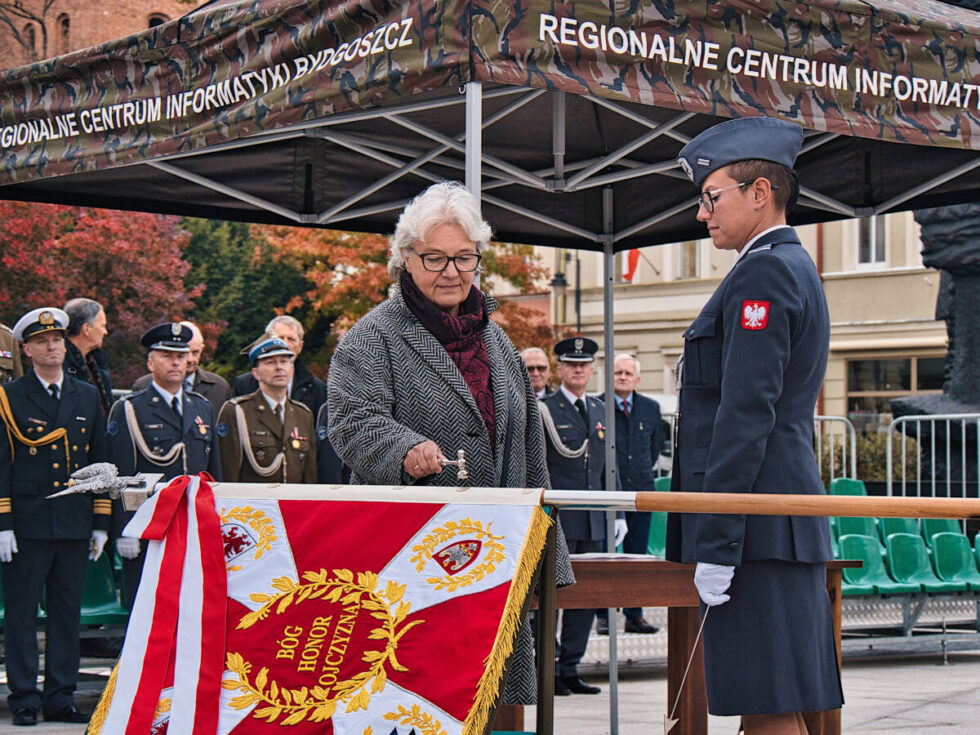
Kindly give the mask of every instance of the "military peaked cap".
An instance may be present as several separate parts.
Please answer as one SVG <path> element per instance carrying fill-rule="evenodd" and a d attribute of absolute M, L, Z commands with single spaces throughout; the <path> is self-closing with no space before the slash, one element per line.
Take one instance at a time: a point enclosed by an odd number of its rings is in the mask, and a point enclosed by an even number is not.
<path fill-rule="evenodd" d="M 193 336 L 192 329 L 178 322 L 166 322 L 155 326 L 144 333 L 140 339 L 141 344 L 149 351 L 158 350 L 176 352 L 189 352 L 188 344 Z"/>
<path fill-rule="evenodd" d="M 576 362 L 581 363 L 594 361 L 594 356 L 598 350 L 598 344 L 592 339 L 585 337 L 573 337 L 562 340 L 554 345 L 554 350 L 560 362 Z"/>

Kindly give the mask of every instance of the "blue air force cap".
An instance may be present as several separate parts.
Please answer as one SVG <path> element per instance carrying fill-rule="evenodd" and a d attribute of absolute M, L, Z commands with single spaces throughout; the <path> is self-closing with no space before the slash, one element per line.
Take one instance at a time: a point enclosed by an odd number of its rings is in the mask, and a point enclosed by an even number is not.
<path fill-rule="evenodd" d="M 189 327 L 178 322 L 167 322 L 156 325 L 145 332 L 140 339 L 141 344 L 149 351 L 158 350 L 176 352 L 190 352 L 188 344 L 194 335 Z"/>
<path fill-rule="evenodd" d="M 714 171 L 732 163 L 749 159 L 771 161 L 792 168 L 802 145 L 804 131 L 799 125 L 774 118 L 760 117 L 731 119 L 703 131 L 683 147 L 679 154 L 678 163 L 699 190 L 705 178 Z"/>
<path fill-rule="evenodd" d="M 67 329 L 69 324 L 69 318 L 66 312 L 61 309 L 45 307 L 32 310 L 19 319 L 12 330 L 15 339 L 25 342 L 34 335 L 50 331 L 59 330 L 64 333 Z"/>
<path fill-rule="evenodd" d="M 257 342 L 249 351 L 249 359 L 250 365 L 254 367 L 258 360 L 269 357 L 284 355 L 288 356 L 292 358 L 294 354 L 285 341 L 276 337 L 270 337 Z"/>
<path fill-rule="evenodd" d="M 592 339 L 585 337 L 573 337 L 559 341 L 553 348 L 560 362 L 572 362 L 579 363 L 592 362 L 598 349 L 598 344 Z"/>

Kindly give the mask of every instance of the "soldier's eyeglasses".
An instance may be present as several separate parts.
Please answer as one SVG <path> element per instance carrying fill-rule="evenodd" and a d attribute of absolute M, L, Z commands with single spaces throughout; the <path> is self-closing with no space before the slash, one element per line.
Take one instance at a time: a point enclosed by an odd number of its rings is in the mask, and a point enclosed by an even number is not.
<path fill-rule="evenodd" d="M 431 272 L 443 272 L 448 266 L 451 261 L 458 272 L 463 273 L 473 272 L 478 268 L 482 259 L 482 255 L 474 253 L 468 253 L 455 256 L 448 256 L 436 253 L 426 254 L 416 253 L 422 263 L 424 270 Z"/>
<path fill-rule="evenodd" d="M 704 191 L 699 193 L 696 198 L 696 204 L 699 208 L 702 207 L 709 213 L 713 213 L 715 204 L 722 193 L 737 188 L 743 187 L 753 183 L 751 180 L 730 185 L 722 188 L 709 191 Z"/>

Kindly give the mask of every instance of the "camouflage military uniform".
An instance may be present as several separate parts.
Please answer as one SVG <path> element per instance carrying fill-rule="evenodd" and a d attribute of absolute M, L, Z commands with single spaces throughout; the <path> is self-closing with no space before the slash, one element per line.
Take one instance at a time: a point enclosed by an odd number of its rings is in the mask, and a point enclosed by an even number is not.
<path fill-rule="evenodd" d="M 313 416 L 308 407 L 296 400 L 288 399 L 284 400 L 284 419 L 279 421 L 260 389 L 248 395 L 235 398 L 225 403 L 220 413 L 217 428 L 223 479 L 227 482 L 262 482 L 316 483 L 317 479 L 316 454 L 316 433 Z"/>
<path fill-rule="evenodd" d="M 0 385 L 23 375 L 23 371 L 19 346 L 10 328 L 0 323 Z"/>

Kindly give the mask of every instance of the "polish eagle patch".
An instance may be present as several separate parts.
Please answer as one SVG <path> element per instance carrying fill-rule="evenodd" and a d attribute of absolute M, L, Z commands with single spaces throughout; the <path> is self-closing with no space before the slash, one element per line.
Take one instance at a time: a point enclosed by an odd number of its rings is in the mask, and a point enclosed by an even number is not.
<path fill-rule="evenodd" d="M 751 330 L 761 330 L 767 327 L 770 310 L 770 301 L 744 300 L 742 304 L 742 312 L 741 325 L 744 329 Z"/>

